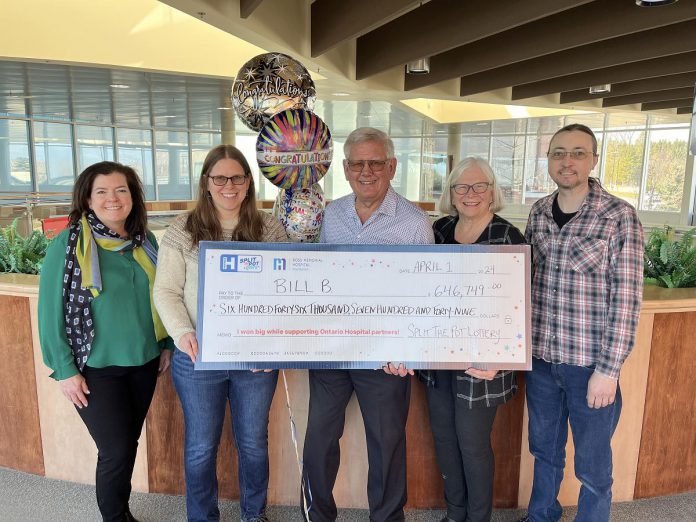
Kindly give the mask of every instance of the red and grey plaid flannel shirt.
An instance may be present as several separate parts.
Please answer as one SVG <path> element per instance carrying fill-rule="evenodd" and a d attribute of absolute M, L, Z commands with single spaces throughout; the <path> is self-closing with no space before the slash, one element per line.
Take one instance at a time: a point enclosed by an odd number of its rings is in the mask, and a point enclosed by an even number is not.
<path fill-rule="evenodd" d="M 552 216 L 552 206 L 556 192 L 538 201 L 532 206 L 525 234 L 526 239 L 533 247 L 532 312 L 533 355 L 551 363 L 563 363 L 580 366 L 594 366 L 597 372 L 613 378 L 618 378 L 622 364 L 632 349 L 642 300 L 643 270 L 643 233 L 641 224 L 633 207 L 624 201 L 611 195 L 595 179 L 589 178 L 590 190 L 577 214 L 560 231 Z"/>

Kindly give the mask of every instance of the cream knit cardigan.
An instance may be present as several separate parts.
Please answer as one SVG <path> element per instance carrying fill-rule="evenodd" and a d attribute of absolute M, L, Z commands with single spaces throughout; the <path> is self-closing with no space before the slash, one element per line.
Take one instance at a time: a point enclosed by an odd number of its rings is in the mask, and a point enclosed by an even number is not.
<path fill-rule="evenodd" d="M 159 246 L 156 275 L 153 290 L 153 301 L 167 331 L 179 348 L 180 337 L 189 332 L 195 332 L 197 309 L 198 285 L 198 247 L 192 247 L 191 236 L 185 229 L 187 213 L 177 217 L 166 231 Z M 264 224 L 263 242 L 288 242 L 288 236 L 279 221 L 268 213 L 262 212 Z M 223 230 L 223 239 L 229 241 L 232 237 L 232 231 Z"/>

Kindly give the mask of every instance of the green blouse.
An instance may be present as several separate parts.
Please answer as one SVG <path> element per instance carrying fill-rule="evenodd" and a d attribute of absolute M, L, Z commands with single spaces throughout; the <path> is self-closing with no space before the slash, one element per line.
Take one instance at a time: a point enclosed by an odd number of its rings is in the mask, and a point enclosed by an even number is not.
<path fill-rule="evenodd" d="M 121 253 L 98 248 L 98 252 L 103 288 L 99 296 L 92 301 L 91 308 L 95 331 L 95 336 L 87 363 L 89 367 L 100 368 L 111 366 L 140 366 L 159 356 L 161 349 L 173 349 L 174 345 L 170 336 L 158 342 L 155 336 L 147 276 L 129 251 Z M 77 375 L 78 371 L 66 336 L 62 292 L 65 256 L 69 229 L 59 234 L 49 245 L 41 272 L 38 303 L 39 337 L 44 362 L 53 372 L 50 376 L 58 381 Z M 151 242 L 157 247 L 154 236 L 148 234 Z"/>

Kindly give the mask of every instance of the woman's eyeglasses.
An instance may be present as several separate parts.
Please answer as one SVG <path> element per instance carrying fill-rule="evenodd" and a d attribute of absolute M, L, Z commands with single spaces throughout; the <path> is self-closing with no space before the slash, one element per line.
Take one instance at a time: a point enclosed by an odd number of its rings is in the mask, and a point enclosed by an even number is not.
<path fill-rule="evenodd" d="M 233 185 L 243 185 L 246 181 L 248 177 L 247 175 L 236 175 L 231 177 L 223 176 L 208 176 L 212 181 L 214 185 L 219 186 L 224 186 L 227 184 L 228 180 L 232 182 Z"/>
<path fill-rule="evenodd" d="M 478 183 L 475 183 L 471 185 L 467 184 L 454 184 L 449 187 L 456 193 L 460 195 L 465 195 L 471 190 L 477 194 L 481 194 L 486 192 L 491 184 L 492 183 L 486 182 L 482 182 Z"/>

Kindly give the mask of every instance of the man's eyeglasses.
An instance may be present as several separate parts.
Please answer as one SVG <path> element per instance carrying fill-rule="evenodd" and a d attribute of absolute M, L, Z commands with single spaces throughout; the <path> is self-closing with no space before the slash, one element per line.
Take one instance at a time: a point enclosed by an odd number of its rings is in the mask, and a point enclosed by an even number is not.
<path fill-rule="evenodd" d="M 579 149 L 579 150 L 566 151 L 564 150 L 555 150 L 547 153 L 547 157 L 550 159 L 557 160 L 557 161 L 562 160 L 568 155 L 572 158 L 571 159 L 580 161 L 585 159 L 591 155 L 594 157 L 595 153 L 591 153 L 587 151 Z"/>
<path fill-rule="evenodd" d="M 346 160 L 346 163 L 350 171 L 356 173 L 361 173 L 366 165 L 372 173 L 381 173 L 385 168 L 389 160 Z"/>
<path fill-rule="evenodd" d="M 229 180 L 234 185 L 242 185 L 246 182 L 248 175 L 237 175 L 229 177 L 220 175 L 218 176 L 208 176 L 212 181 L 214 185 L 219 186 L 225 186 Z"/>
<path fill-rule="evenodd" d="M 479 182 L 471 185 L 467 184 L 454 184 L 449 187 L 456 193 L 460 195 L 464 195 L 468 194 L 469 190 L 473 190 L 474 193 L 479 194 L 485 193 L 488 189 L 491 183 L 487 182 Z"/>

